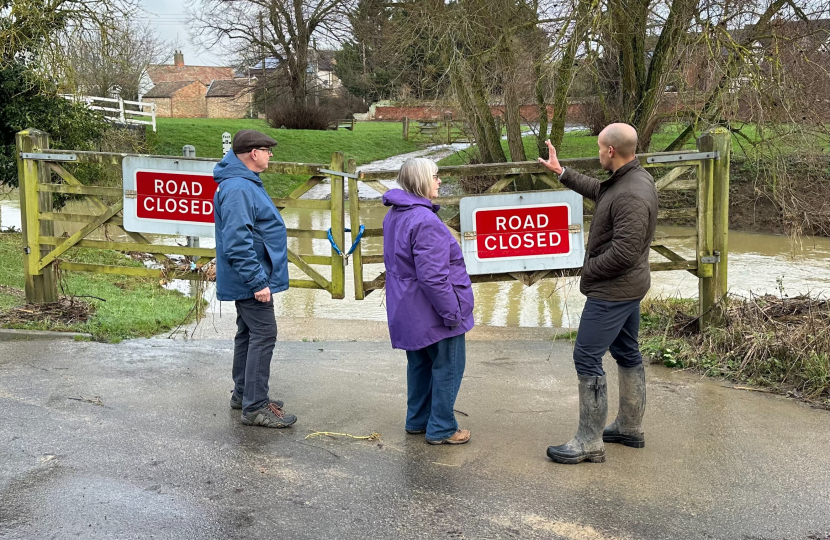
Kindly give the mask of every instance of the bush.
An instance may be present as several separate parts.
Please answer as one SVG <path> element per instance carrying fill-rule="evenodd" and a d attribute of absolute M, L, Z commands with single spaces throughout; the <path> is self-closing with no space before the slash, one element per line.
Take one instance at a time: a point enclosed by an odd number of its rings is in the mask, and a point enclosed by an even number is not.
<path fill-rule="evenodd" d="M 332 107 L 323 105 L 319 106 L 298 104 L 287 101 L 270 104 L 266 110 L 266 119 L 271 128 L 280 129 L 326 130 L 332 122 L 339 119 L 339 112 Z"/>
<path fill-rule="evenodd" d="M 597 136 L 608 123 L 608 119 L 606 118 L 602 107 L 598 98 L 591 98 L 582 102 L 579 109 L 579 112 L 576 116 L 576 120 L 590 129 L 592 136 Z"/>
<path fill-rule="evenodd" d="M 39 79 L 20 62 L 0 67 L 0 186 L 18 187 L 17 167 L 15 156 L 15 133 L 31 127 L 50 133 L 52 148 L 93 150 L 104 134 L 108 125 L 100 116 L 87 109 L 84 104 L 72 103 L 58 96 L 48 83 Z"/>

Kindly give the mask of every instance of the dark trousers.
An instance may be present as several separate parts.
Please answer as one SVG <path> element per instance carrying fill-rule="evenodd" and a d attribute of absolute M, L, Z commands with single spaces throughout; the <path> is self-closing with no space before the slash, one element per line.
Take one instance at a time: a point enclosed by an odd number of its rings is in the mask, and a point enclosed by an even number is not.
<path fill-rule="evenodd" d="M 277 329 L 274 311 L 273 299 L 268 302 L 260 302 L 253 298 L 236 301 L 237 319 L 237 331 L 234 342 L 234 354 L 232 372 L 235 393 L 242 398 L 243 413 L 249 413 L 257 410 L 268 404 L 270 366 L 277 335 Z"/>
<path fill-rule="evenodd" d="M 642 357 L 639 349 L 638 340 L 640 317 L 640 300 L 618 302 L 587 298 L 578 329 L 573 355 L 577 373 L 581 376 L 605 376 L 601 360 L 608 350 L 619 366 L 629 368 L 642 364 Z"/>
<path fill-rule="evenodd" d="M 465 334 L 448 338 L 416 351 L 407 351 L 407 412 L 405 429 L 413 431 L 426 429 L 426 439 L 439 440 L 450 437 L 459 429 L 454 413 L 454 405 L 460 386 L 466 364 Z"/>

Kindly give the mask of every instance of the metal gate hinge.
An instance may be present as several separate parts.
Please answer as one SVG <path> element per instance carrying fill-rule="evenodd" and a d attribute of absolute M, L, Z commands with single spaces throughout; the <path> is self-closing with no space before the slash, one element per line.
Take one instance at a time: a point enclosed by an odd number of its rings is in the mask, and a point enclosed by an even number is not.
<path fill-rule="evenodd" d="M 62 154 L 40 153 L 30 153 L 22 152 L 19 156 L 23 159 L 37 160 L 42 161 L 65 162 L 76 162 L 78 157 L 74 154 Z"/>
<path fill-rule="evenodd" d="M 582 228 L 582 225 L 578 224 L 572 224 L 568 226 L 568 231 L 571 233 L 576 233 L 581 232 Z"/>
<path fill-rule="evenodd" d="M 136 199 L 137 197 L 137 191 L 135 190 L 125 190 L 125 195 L 124 193 L 125 198 L 132 199 Z"/>
<path fill-rule="evenodd" d="M 476 237 L 476 232 L 474 231 L 467 231 L 463 233 L 463 238 L 466 240 L 474 240 Z"/>
<path fill-rule="evenodd" d="M 705 159 L 719 159 L 719 151 L 714 151 L 712 152 L 682 153 L 678 154 L 671 154 L 651 156 L 647 157 L 647 163 L 665 163 L 689 161 Z"/>
<path fill-rule="evenodd" d="M 720 251 L 715 251 L 713 255 L 709 256 L 702 256 L 700 260 L 701 264 L 712 264 L 720 262 Z"/>

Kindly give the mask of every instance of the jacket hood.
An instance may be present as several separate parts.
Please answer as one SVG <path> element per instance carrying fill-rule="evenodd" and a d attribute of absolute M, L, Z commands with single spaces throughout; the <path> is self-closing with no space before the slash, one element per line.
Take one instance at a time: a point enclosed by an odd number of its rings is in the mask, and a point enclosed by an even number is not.
<path fill-rule="evenodd" d="M 258 174 L 248 169 L 235 154 L 231 149 L 215 167 L 213 172 L 214 180 L 218 183 L 231 178 L 244 178 L 252 181 L 262 186 L 262 182 Z"/>
<path fill-rule="evenodd" d="M 440 209 L 440 205 L 433 204 L 430 200 L 413 194 L 400 189 L 391 189 L 384 193 L 382 197 L 383 204 L 386 206 L 393 206 L 403 208 L 409 208 L 415 206 L 422 206 L 431 209 L 434 213 Z"/>

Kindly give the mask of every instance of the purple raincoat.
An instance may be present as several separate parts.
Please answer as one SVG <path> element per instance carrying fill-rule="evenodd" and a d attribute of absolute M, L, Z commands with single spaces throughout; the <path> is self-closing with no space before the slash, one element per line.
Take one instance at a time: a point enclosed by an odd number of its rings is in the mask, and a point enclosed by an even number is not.
<path fill-rule="evenodd" d="M 436 213 L 440 207 L 426 199 L 394 188 L 383 195 L 383 204 L 392 207 L 383 220 L 384 260 L 386 268 L 386 306 L 389 329 L 393 347 L 410 351 L 422 349 L 443 339 L 464 334 L 474 326 L 473 313 L 474 298 L 460 247 Z"/>

